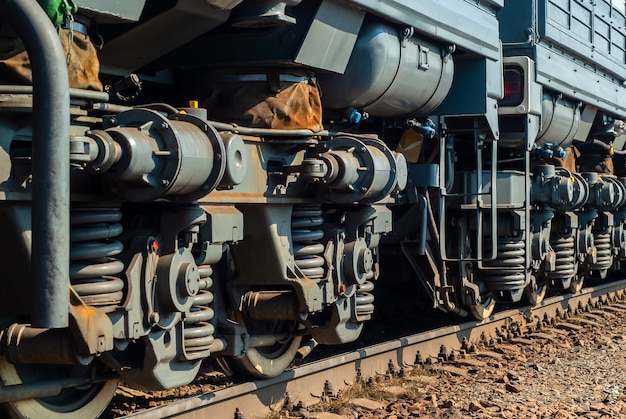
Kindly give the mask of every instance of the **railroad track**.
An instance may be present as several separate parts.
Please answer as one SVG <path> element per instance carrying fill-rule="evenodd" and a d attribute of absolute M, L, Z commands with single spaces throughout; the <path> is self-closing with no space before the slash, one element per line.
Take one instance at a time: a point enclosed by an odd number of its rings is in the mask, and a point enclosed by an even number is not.
<path fill-rule="evenodd" d="M 488 320 L 481 322 L 474 321 L 440 328 L 396 339 L 318 361 L 290 370 L 275 378 L 236 385 L 210 393 L 202 394 L 131 414 L 126 418 L 178 418 L 197 419 L 202 418 L 223 419 L 261 417 L 270 412 L 270 407 L 281 407 L 286 394 L 295 402 L 302 401 L 305 406 L 320 400 L 329 383 L 336 391 L 354 382 L 358 374 L 368 377 L 386 373 L 392 363 L 396 367 L 415 365 L 416 361 L 429 362 L 468 349 L 473 345 L 488 344 L 500 341 L 520 339 L 541 335 L 541 329 L 558 321 L 566 324 L 568 317 L 591 312 L 595 309 L 626 298 L 626 280 L 585 288 L 576 294 L 550 297 L 537 307 L 517 308 L 496 313 Z M 577 322 L 594 322 L 592 313 L 581 319 Z"/>

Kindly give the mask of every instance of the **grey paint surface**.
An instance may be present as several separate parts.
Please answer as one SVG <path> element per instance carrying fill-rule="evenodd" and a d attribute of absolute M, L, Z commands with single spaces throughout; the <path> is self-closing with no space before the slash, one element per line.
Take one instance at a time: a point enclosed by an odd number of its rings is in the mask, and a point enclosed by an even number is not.
<path fill-rule="evenodd" d="M 109 0 L 105 2 L 98 0 L 75 0 L 76 5 L 81 9 L 94 13 L 98 16 L 103 17 L 105 21 L 114 21 L 120 19 L 126 21 L 135 21 L 139 20 L 142 11 L 145 4 L 146 0 Z"/>
<path fill-rule="evenodd" d="M 626 113 L 623 83 L 626 78 L 626 55 L 625 16 L 607 0 L 600 0 L 594 3 L 571 0 L 534 0 L 530 2 L 508 2 L 507 7 L 498 14 L 501 24 L 501 36 L 504 43 L 504 52 L 506 56 L 526 55 L 536 61 L 536 81 L 552 90 L 593 105 L 601 109 L 623 117 Z M 528 36 L 533 31 L 535 36 Z"/>
<path fill-rule="evenodd" d="M 437 1 L 431 0 L 418 2 L 402 0 L 356 0 L 352 1 L 340 0 L 355 6 L 360 7 L 374 14 L 399 23 L 415 27 L 415 30 L 451 44 L 456 44 L 459 48 L 479 54 L 494 60 L 498 60 L 499 54 L 498 23 L 494 15 L 488 11 L 478 6 L 476 1 L 455 0 Z M 489 1 L 490 4 L 498 5 L 503 2 Z"/>

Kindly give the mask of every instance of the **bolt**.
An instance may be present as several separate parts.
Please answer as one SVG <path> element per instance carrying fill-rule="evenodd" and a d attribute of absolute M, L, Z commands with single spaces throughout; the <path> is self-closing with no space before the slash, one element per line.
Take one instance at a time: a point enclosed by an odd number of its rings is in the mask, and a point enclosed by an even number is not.
<path fill-rule="evenodd" d="M 420 352 L 421 351 L 417 351 L 415 360 L 415 364 L 418 365 L 423 365 L 424 361 L 422 356 Z"/>
<path fill-rule="evenodd" d="M 464 349 L 466 352 L 469 347 L 469 343 L 466 337 L 463 337 L 462 340 L 461 347 L 463 351 Z"/>
<path fill-rule="evenodd" d="M 169 128 L 169 124 L 166 122 L 162 122 L 160 126 L 161 129 L 165 130 Z"/>
<path fill-rule="evenodd" d="M 396 374 L 396 370 L 395 365 L 391 359 L 388 362 L 388 373 L 393 376 L 397 375 Z"/>
<path fill-rule="evenodd" d="M 285 396 L 283 403 L 283 409 L 289 411 L 293 409 L 293 402 L 288 392 L 287 393 L 286 391 Z"/>
<path fill-rule="evenodd" d="M 447 350 L 445 346 L 446 345 L 441 345 L 440 348 L 438 358 L 443 359 L 441 360 L 446 361 L 448 358 Z"/>
<path fill-rule="evenodd" d="M 324 384 L 324 389 L 323 391 L 325 396 L 331 399 L 335 398 L 334 397 L 334 390 L 332 385 L 327 379 Z"/>

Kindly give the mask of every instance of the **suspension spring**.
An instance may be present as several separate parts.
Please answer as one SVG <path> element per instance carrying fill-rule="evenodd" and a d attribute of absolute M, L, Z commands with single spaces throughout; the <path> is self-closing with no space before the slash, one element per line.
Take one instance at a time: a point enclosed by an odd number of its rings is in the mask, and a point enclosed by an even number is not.
<path fill-rule="evenodd" d="M 113 257 L 122 253 L 123 247 L 122 242 L 112 239 L 122 234 L 122 227 L 119 222 L 122 216 L 121 211 L 117 208 L 104 209 L 100 208 L 72 209 L 71 218 L 70 277 L 72 287 L 85 304 L 105 308 L 113 309 L 123 300 L 124 281 L 118 277 L 124 270 L 124 264 Z"/>
<path fill-rule="evenodd" d="M 372 315 L 374 311 L 374 295 L 371 293 L 374 289 L 374 283 L 370 281 L 366 281 L 361 285 L 359 285 L 356 295 L 356 320 L 361 322 L 365 321 L 370 320 Z"/>
<path fill-rule="evenodd" d="M 293 209 L 291 221 L 295 263 L 302 275 L 308 278 L 315 279 L 324 277 L 324 259 L 321 255 L 324 251 L 324 245 L 318 241 L 324 237 L 324 232 L 316 228 L 323 224 L 322 210 L 320 206 L 298 206 Z"/>
<path fill-rule="evenodd" d="M 575 239 L 574 235 L 558 234 L 552 237 L 550 241 L 552 248 L 555 253 L 555 271 L 545 273 L 547 278 L 553 279 L 564 280 L 573 278 L 577 272 L 577 268 L 575 256 Z"/>
<path fill-rule="evenodd" d="M 498 237 L 498 259 L 491 261 L 485 261 L 484 265 L 487 269 L 482 270 L 481 273 L 483 280 L 489 289 L 497 291 L 510 291 L 523 289 L 526 283 L 525 268 L 525 240 L 512 237 Z M 487 254 L 491 253 L 490 249 L 486 249 Z"/>
<path fill-rule="evenodd" d="M 596 231 L 594 234 L 594 244 L 596 248 L 596 263 L 589 265 L 589 269 L 592 270 L 604 271 L 610 268 L 613 262 L 611 244 L 611 231 L 604 231 L 600 232 Z"/>
<path fill-rule="evenodd" d="M 200 289 L 197 295 L 193 297 L 193 304 L 184 321 L 184 337 L 185 357 L 189 360 L 194 360 L 208 357 L 210 354 L 210 346 L 214 340 L 214 327 L 211 322 L 214 316 L 214 311 L 210 306 L 213 301 L 213 293 L 209 290 L 213 284 L 211 276 L 213 272 L 211 265 L 202 265 L 198 267 L 200 276 Z"/>

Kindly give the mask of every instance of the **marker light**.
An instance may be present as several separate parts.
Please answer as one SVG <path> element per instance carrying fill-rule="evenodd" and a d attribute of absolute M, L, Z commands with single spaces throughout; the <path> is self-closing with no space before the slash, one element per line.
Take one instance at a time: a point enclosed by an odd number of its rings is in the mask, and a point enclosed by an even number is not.
<path fill-rule="evenodd" d="M 522 103 L 523 99 L 523 72 L 521 68 L 517 67 L 512 68 L 508 68 L 504 69 L 504 98 L 499 103 L 500 107 L 507 106 L 516 106 Z"/>

